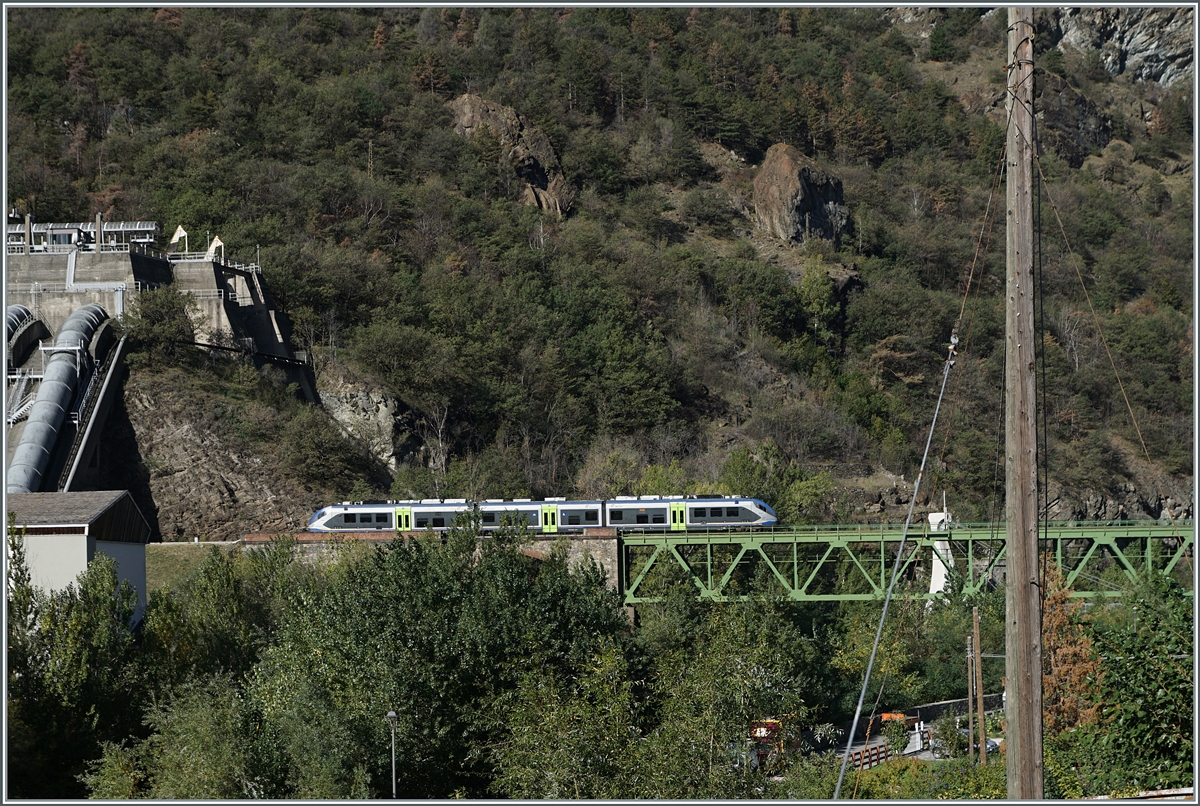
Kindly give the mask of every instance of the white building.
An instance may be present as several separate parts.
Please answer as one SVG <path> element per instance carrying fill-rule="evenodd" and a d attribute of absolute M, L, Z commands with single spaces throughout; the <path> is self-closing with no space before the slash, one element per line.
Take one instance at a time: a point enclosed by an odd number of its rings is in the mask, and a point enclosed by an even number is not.
<path fill-rule="evenodd" d="M 77 577 L 99 553 L 116 560 L 118 580 L 127 580 L 137 591 L 139 597 L 134 621 L 141 620 L 147 601 L 145 547 L 150 538 L 151 529 L 129 492 L 117 491 L 65 492 L 12 494 L 7 497 L 7 511 L 13 515 L 12 525 L 25 535 L 25 553 L 32 584 L 48 591 L 62 590 L 75 581 Z"/>

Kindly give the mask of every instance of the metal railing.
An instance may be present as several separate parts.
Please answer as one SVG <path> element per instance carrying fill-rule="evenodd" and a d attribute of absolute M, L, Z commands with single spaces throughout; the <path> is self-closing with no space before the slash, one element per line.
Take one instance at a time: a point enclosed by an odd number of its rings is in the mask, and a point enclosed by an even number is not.
<path fill-rule="evenodd" d="M 870 769 L 888 760 L 891 754 L 886 742 L 861 749 L 852 751 L 850 755 L 850 763 L 857 769 L 863 770 Z"/>
<path fill-rule="evenodd" d="M 222 289 L 203 289 L 201 290 L 189 290 L 183 293 L 190 294 L 193 298 L 198 300 L 211 299 L 225 300 L 237 302 L 239 298 L 237 291 Z"/>
<path fill-rule="evenodd" d="M 103 243 L 98 250 L 95 244 L 50 244 L 40 243 L 27 246 L 24 242 L 18 243 L 8 242 L 5 247 L 8 255 L 39 254 L 63 254 L 72 252 L 95 253 L 124 253 L 135 252 L 157 256 L 161 254 L 152 248 L 142 244 L 132 243 Z"/>
<path fill-rule="evenodd" d="M 110 351 L 101 365 L 94 368 L 87 388 L 73 414 L 73 418 L 77 428 L 72 444 L 59 479 L 58 490 L 64 491 L 72 479 L 78 455 L 90 431 L 92 417 L 119 356 L 123 354 L 124 338 Z M 77 427 L 81 424 L 85 425 L 82 430 Z"/>
<path fill-rule="evenodd" d="M 10 407 L 6 420 L 9 425 L 18 422 L 26 416 L 36 401 L 36 395 L 32 393 L 26 394 L 26 389 L 33 377 L 30 372 L 23 370 L 18 370 L 15 379 L 15 387 L 10 396 Z"/>
<path fill-rule="evenodd" d="M 221 255 L 210 255 L 206 252 L 168 252 L 165 257 L 173 262 L 212 262 L 226 268 L 257 274 L 261 274 L 262 270 L 260 265 L 256 263 L 244 263 L 240 261 L 225 258 Z"/>

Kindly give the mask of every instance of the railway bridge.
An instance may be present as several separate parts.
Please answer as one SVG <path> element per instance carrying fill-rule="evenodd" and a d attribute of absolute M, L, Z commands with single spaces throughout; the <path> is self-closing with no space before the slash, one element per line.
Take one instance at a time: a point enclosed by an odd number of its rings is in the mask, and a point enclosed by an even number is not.
<path fill-rule="evenodd" d="M 767 590 L 797 602 L 830 602 L 883 599 L 903 534 L 903 524 L 875 524 L 753 528 L 744 530 L 632 531 L 598 528 L 567 535 L 531 533 L 527 554 L 544 557 L 559 540 L 565 542 L 568 562 L 573 564 L 588 557 L 600 564 L 628 607 L 658 600 L 662 593 L 655 581 L 682 576 L 695 588 L 697 597 L 714 601 L 731 601 L 747 598 L 756 576 L 767 581 Z M 1195 534 L 1192 519 L 1170 522 L 1140 521 L 1113 523 L 1050 523 L 1044 530 L 1040 549 L 1045 563 L 1057 563 L 1078 598 L 1115 597 L 1136 578 L 1154 570 L 1170 573 L 1192 590 Z M 965 592 L 979 592 L 1004 582 L 1004 524 L 952 524 L 950 531 L 938 530 L 923 522 L 910 527 L 895 596 L 926 601 L 941 597 L 943 587 L 960 585 Z M 295 532 L 294 537 L 303 554 L 325 555 L 344 540 L 386 543 L 398 538 L 420 537 L 428 532 L 374 531 L 335 533 Z M 246 546 L 263 545 L 279 539 L 276 533 L 247 534 L 242 541 Z"/>
<path fill-rule="evenodd" d="M 698 530 L 681 533 L 624 532 L 619 535 L 617 580 L 626 605 L 655 601 L 659 597 L 653 580 L 680 573 L 693 584 L 700 598 L 723 602 L 747 597 L 754 577 L 767 580 L 768 589 L 793 601 L 820 602 L 883 599 L 903 536 L 903 524 L 876 524 L 759 528 L 735 532 Z M 1114 597 L 1139 576 L 1158 569 L 1178 577 L 1191 591 L 1195 534 L 1192 520 L 1171 522 L 1051 523 L 1043 527 L 1040 543 L 1043 562 L 1057 564 L 1078 598 Z M 950 531 L 934 531 L 928 523 L 910 526 L 894 597 L 931 600 L 943 595 L 929 585 L 940 573 L 967 592 L 978 592 L 1002 583 L 1005 563 L 1005 532 L 1002 524 L 954 524 Z"/>

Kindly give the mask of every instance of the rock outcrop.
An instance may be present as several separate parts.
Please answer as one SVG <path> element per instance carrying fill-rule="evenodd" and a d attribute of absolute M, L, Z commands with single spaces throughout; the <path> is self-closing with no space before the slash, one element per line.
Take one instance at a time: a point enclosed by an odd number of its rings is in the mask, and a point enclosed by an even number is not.
<path fill-rule="evenodd" d="M 280 533 L 304 529 L 314 509 L 329 500 L 326 492 L 306 489 L 275 467 L 269 455 L 237 435 L 241 424 L 231 422 L 221 414 L 221 397 L 180 392 L 176 377 L 131 373 L 125 383 L 123 401 L 115 407 L 104 430 L 100 471 L 110 489 L 128 489 L 156 535 L 165 541 L 236 540 L 251 532 Z"/>
<path fill-rule="evenodd" d="M 1194 71 L 1194 8 L 1182 4 L 1173 8 L 1086 8 L 1072 7 L 1037 9 L 1034 18 L 1040 47 L 1053 47 L 1082 54 L 1098 50 L 1103 67 L 1112 75 L 1124 75 L 1135 81 L 1154 81 L 1166 86 L 1191 79 Z M 938 8 L 916 7 L 897 7 L 881 11 L 881 15 L 891 24 L 903 27 L 915 46 L 925 46 L 934 25 L 945 17 L 946 11 Z M 981 18 L 991 23 L 1006 26 L 1007 12 L 1006 8 L 997 8 L 982 13 Z"/>
<path fill-rule="evenodd" d="M 318 391 L 321 403 L 327 412 L 391 471 L 396 470 L 399 461 L 417 449 L 417 439 L 414 434 L 415 424 L 411 413 L 401 401 L 384 393 L 378 386 L 353 377 L 340 368 L 328 367 L 318 380 Z"/>
<path fill-rule="evenodd" d="M 821 167 L 794 147 L 786 144 L 777 144 L 770 147 L 753 183 L 755 216 L 758 226 L 781 240 L 802 242 L 811 236 L 832 241 L 836 249 L 846 229 L 849 218 L 844 199 L 841 179 Z"/>
<path fill-rule="evenodd" d="M 458 135 L 474 138 L 484 126 L 497 137 L 503 150 L 503 158 L 510 162 L 519 178 L 525 182 L 523 201 L 544 210 L 553 212 L 561 217 L 569 211 L 576 195 L 574 190 L 566 180 L 549 139 L 537 128 L 529 126 L 525 118 L 512 109 L 474 94 L 463 94 L 447 104 L 454 114 L 454 129 Z"/>
<path fill-rule="evenodd" d="M 1195 8 L 1186 6 L 1175 8 L 1069 8 L 1057 9 L 1047 15 L 1045 22 L 1046 32 L 1060 49 L 1085 53 L 1094 50 L 1099 52 L 1101 61 L 1107 71 L 1115 75 L 1122 74 L 1137 81 L 1156 81 L 1166 86 L 1190 79 L 1194 72 L 1195 22 Z"/>
<path fill-rule="evenodd" d="M 1035 108 L 1037 115 L 1041 142 L 1051 148 L 1073 168 L 1079 168 L 1090 154 L 1107 146 L 1111 139 L 1111 122 L 1086 98 L 1069 85 L 1062 77 L 1035 68 Z"/>
<path fill-rule="evenodd" d="M 1049 506 L 1049 519 L 1055 520 L 1098 521 L 1151 520 L 1178 520 L 1194 518 L 1194 501 L 1192 492 L 1177 482 L 1165 490 L 1140 488 L 1131 482 L 1122 483 L 1117 489 L 1104 492 L 1067 490 L 1052 482 Z"/>

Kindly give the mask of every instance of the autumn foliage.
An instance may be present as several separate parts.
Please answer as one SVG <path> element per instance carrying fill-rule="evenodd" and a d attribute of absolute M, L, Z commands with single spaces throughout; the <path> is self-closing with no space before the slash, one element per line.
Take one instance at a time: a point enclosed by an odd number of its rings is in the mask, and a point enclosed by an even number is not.
<path fill-rule="evenodd" d="M 1043 661 L 1043 730 L 1049 737 L 1079 725 L 1095 723 L 1098 715 L 1098 706 L 1094 698 L 1099 666 L 1080 601 L 1070 599 L 1071 588 L 1056 565 L 1050 564 L 1043 577 L 1044 598 L 1042 619 Z"/>

